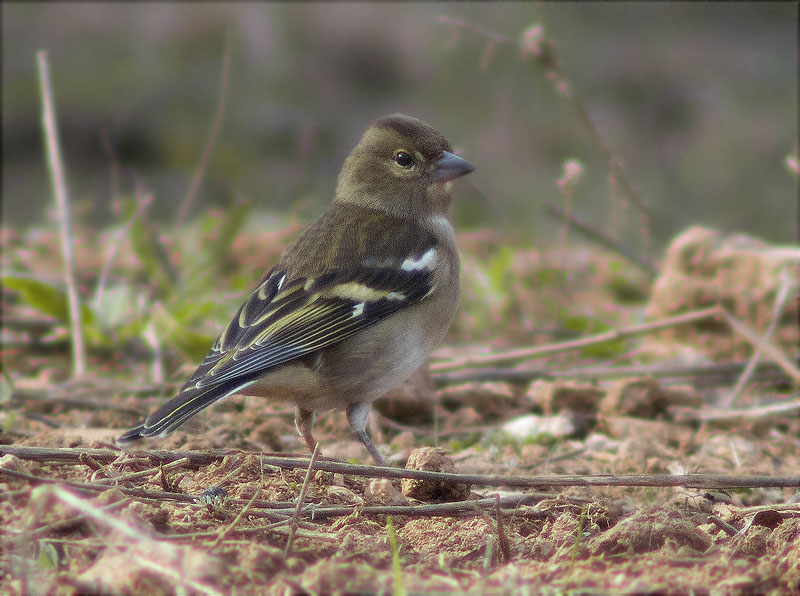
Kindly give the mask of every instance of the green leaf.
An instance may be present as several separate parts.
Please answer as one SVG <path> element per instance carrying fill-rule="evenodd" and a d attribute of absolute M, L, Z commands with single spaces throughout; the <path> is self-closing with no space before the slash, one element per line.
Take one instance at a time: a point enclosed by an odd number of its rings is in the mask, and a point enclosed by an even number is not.
<path fill-rule="evenodd" d="M 585 316 L 579 315 L 571 315 L 564 318 L 560 321 L 560 326 L 567 330 L 574 331 L 582 335 L 593 335 L 613 330 L 609 325 L 602 321 Z M 581 355 L 587 358 L 608 358 L 618 356 L 624 353 L 626 346 L 625 340 L 619 339 L 617 340 L 611 340 L 586 347 L 580 350 Z"/>
<path fill-rule="evenodd" d="M 59 566 L 59 559 L 58 552 L 52 543 L 44 541 L 39 541 L 39 549 L 38 564 L 41 569 L 50 570 L 56 570 Z"/>
<path fill-rule="evenodd" d="M 503 294 L 507 293 L 508 289 L 507 279 L 510 277 L 510 269 L 514 255 L 514 251 L 508 246 L 504 246 L 491 258 L 487 270 L 487 274 L 492 286 L 493 291 L 497 293 Z"/>
<path fill-rule="evenodd" d="M 0 282 L 5 288 L 19 293 L 21 300 L 25 303 L 46 315 L 50 316 L 68 325 L 70 324 L 67 294 L 64 290 L 28 276 L 9 275 L 1 277 Z M 95 345 L 107 346 L 111 343 L 109 338 L 97 325 L 94 311 L 85 303 L 81 303 L 81 314 L 83 331 L 89 342 Z"/>
<path fill-rule="evenodd" d="M 250 214 L 251 209 L 249 205 L 244 204 L 236 206 L 230 210 L 228 216 L 223 222 L 218 233 L 216 240 L 211 246 L 209 253 L 210 259 L 214 266 L 217 266 L 228 253 L 232 245 Z"/>
<path fill-rule="evenodd" d="M 143 210 L 130 224 L 129 233 L 132 248 L 149 278 L 157 280 L 161 289 L 168 292 L 172 289 L 177 279 L 177 275 L 169 260 L 167 251 L 160 239 L 155 225 L 147 220 L 146 214 Z M 136 204 L 133 199 L 125 203 L 124 208 L 128 222 L 136 213 Z"/>
<path fill-rule="evenodd" d="M 69 322 L 69 313 L 66 295 L 63 291 L 50 285 L 30 277 L 12 276 L 2 276 L 2 283 L 5 288 L 18 292 L 23 302 L 45 314 L 64 322 Z"/>
<path fill-rule="evenodd" d="M 197 239 L 197 247 L 192 251 L 184 250 L 183 268 L 181 277 L 182 282 L 180 287 L 173 297 L 177 301 L 183 301 L 208 293 L 216 288 L 219 278 L 216 273 L 220 271 L 225 263 L 231 247 L 236 238 L 249 217 L 251 209 L 248 205 L 240 205 L 231 209 L 225 218 L 209 215 L 200 222 L 199 227 L 200 237 L 211 235 L 213 230 L 212 225 L 217 229 L 216 238 L 211 242 L 202 243 Z M 250 277 L 247 288 L 254 281 Z"/>
<path fill-rule="evenodd" d="M 7 371 L 4 367 L 0 372 L 0 405 L 2 405 L 9 401 L 10 401 L 13 391 L 13 384 L 9 376 Z"/>
<path fill-rule="evenodd" d="M 214 308 L 213 304 L 204 303 L 195 307 L 185 304 L 182 316 L 176 316 L 175 312 L 170 311 L 164 308 L 154 308 L 152 319 L 153 323 L 159 330 L 160 336 L 173 345 L 191 360 L 198 360 L 204 357 L 212 346 L 216 336 L 196 332 L 193 328 L 197 322 L 192 315 L 187 317 L 187 313 L 195 314 L 199 312 L 207 311 Z"/>
<path fill-rule="evenodd" d="M 19 410 L 7 410 L 5 419 L 2 426 L 2 431 L 4 434 L 8 434 L 14 426 L 19 413 Z"/>
<path fill-rule="evenodd" d="M 65 323 L 69 323 L 69 313 L 67 293 L 61 289 L 31 277 L 10 275 L 2 277 L 2 284 L 5 288 L 18 292 L 23 302 L 45 314 L 55 318 Z M 81 314 L 84 325 L 93 325 L 95 320 L 94 313 L 84 302 L 81 306 Z"/>

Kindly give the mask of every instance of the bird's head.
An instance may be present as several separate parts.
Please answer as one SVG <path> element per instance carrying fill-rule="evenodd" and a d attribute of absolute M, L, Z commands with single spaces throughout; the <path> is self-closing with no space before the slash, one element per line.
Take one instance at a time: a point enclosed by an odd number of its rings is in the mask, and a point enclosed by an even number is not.
<path fill-rule="evenodd" d="M 446 215 L 450 204 L 450 181 L 473 171 L 474 167 L 467 161 L 453 154 L 451 145 L 443 135 L 421 120 L 400 114 L 395 114 L 378 119 L 365 133 L 358 144 L 345 161 L 337 184 L 336 200 L 353 203 L 387 212 L 400 217 L 418 217 L 425 214 Z"/>

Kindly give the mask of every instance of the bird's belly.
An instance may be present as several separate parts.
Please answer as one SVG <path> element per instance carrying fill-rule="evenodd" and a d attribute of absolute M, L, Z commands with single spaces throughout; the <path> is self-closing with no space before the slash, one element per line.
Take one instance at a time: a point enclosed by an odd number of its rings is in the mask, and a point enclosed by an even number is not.
<path fill-rule="evenodd" d="M 374 401 L 402 383 L 422 365 L 444 336 L 451 316 L 449 312 L 434 324 L 420 322 L 420 318 L 410 313 L 398 313 L 402 321 L 395 320 L 391 317 L 364 330 L 352 337 L 312 354 L 270 370 L 257 382 L 242 390 L 242 394 L 262 397 L 273 400 L 290 402 L 305 410 L 316 412 L 347 407 L 351 403 Z"/>
<path fill-rule="evenodd" d="M 422 333 L 417 325 L 393 326 L 394 334 L 388 334 L 380 327 L 384 324 L 380 323 L 362 332 L 360 336 L 343 342 L 324 351 L 321 370 L 327 382 L 340 400 L 340 406 L 355 402 L 374 401 L 402 383 L 423 364 L 439 340 L 431 341 L 430 334 Z"/>

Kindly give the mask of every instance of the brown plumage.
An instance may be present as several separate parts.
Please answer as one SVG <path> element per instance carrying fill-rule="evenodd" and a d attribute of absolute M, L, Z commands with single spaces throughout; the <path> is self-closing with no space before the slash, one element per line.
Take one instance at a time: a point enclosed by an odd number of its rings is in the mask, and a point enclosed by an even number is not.
<path fill-rule="evenodd" d="M 381 118 L 370 127 L 344 163 L 332 205 L 298 237 L 239 310 L 181 391 L 140 425 L 117 439 L 121 443 L 168 434 L 202 409 L 234 392 L 295 403 L 296 425 L 310 450 L 316 446 L 311 431 L 315 412 L 344 407 L 353 430 L 378 465 L 386 464 L 365 431 L 369 404 L 410 376 L 443 338 L 456 311 L 459 291 L 459 261 L 449 217 L 451 180 L 473 171 L 472 165 L 451 153 L 451 146 L 442 135 L 421 121 L 401 114 Z"/>

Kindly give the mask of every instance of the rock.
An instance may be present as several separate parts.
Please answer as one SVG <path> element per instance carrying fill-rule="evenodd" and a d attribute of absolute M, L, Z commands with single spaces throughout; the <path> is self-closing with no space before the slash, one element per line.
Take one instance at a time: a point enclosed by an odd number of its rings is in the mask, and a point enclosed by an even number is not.
<path fill-rule="evenodd" d="M 555 438 L 560 438 L 573 436 L 579 430 L 569 414 L 563 413 L 555 416 L 544 417 L 532 414 L 519 417 L 511 420 L 502 425 L 502 430 L 517 439 L 521 440 L 531 438 L 535 438 L 543 435 Z"/>

